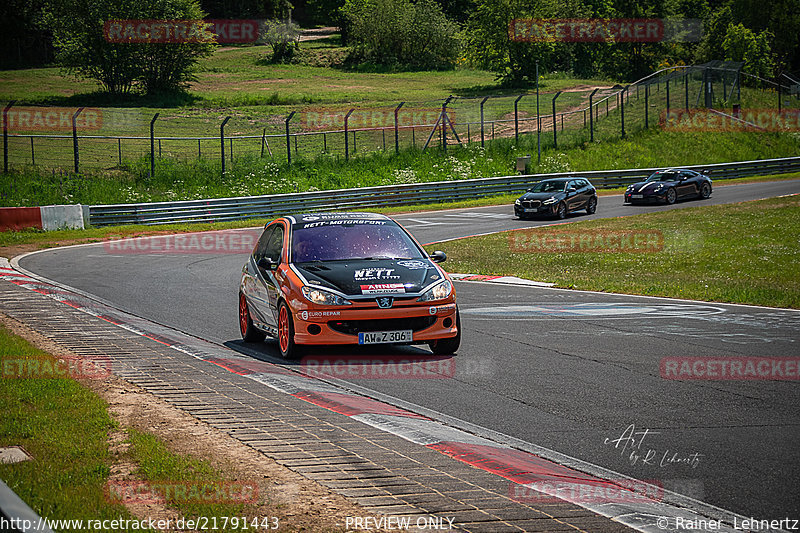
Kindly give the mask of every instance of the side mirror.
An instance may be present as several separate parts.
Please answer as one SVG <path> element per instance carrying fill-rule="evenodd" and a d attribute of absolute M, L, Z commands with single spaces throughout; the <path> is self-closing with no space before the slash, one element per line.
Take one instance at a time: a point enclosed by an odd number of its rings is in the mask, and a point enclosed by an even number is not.
<path fill-rule="evenodd" d="M 278 267 L 278 263 L 267 257 L 262 257 L 257 263 L 258 268 L 265 271 L 270 270 L 274 270 Z"/>
<path fill-rule="evenodd" d="M 709 169 L 705 169 L 703 170 L 702 170 L 701 174 L 707 176 L 710 174 L 710 170 Z"/>
<path fill-rule="evenodd" d="M 578 190 L 574 187 L 569 187 L 568 192 L 574 192 Z"/>
<path fill-rule="evenodd" d="M 428 257 L 435 263 L 440 263 L 446 261 L 447 257 L 444 251 L 435 251 Z"/>

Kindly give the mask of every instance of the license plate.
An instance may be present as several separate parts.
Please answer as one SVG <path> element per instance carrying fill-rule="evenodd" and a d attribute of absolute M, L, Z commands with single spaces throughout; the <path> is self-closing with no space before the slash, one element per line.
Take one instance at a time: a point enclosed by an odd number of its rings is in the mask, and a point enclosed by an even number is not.
<path fill-rule="evenodd" d="M 539 208 L 526 208 L 525 207 L 524 212 L 529 213 L 534 213 L 539 211 Z"/>
<path fill-rule="evenodd" d="M 636 199 L 642 199 L 643 197 L 643 195 L 641 194 L 635 194 L 631 195 L 631 198 Z"/>
<path fill-rule="evenodd" d="M 412 330 L 399 330 L 396 331 L 359 332 L 358 336 L 359 344 L 372 344 L 393 343 L 412 342 Z"/>

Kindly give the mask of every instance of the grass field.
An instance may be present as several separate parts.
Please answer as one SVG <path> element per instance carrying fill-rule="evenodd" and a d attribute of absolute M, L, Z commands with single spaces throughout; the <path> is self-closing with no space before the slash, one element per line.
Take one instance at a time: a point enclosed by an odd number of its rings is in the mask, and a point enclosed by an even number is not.
<path fill-rule="evenodd" d="M 451 241 L 434 245 L 448 254 L 447 268 L 452 272 L 517 276 L 528 279 L 554 283 L 559 287 L 586 290 L 770 306 L 800 308 L 800 276 L 796 267 L 800 253 L 800 195 L 728 205 L 697 207 L 665 212 L 583 222 Z M 630 252 L 614 252 L 610 240 L 596 241 L 598 235 L 613 236 L 632 231 L 655 232 L 663 237 L 663 247 L 658 252 L 644 246 Z M 568 248 L 565 242 L 580 242 L 581 237 L 600 243 L 597 251 L 580 251 L 580 247 Z"/>
<path fill-rule="evenodd" d="M 37 369 L 52 368 L 56 361 L 54 357 L 36 348 L 0 325 L 0 363 L 4 373 L 0 380 L 0 446 L 21 445 L 33 456 L 33 460 L 15 464 L 0 464 L 0 478 L 40 515 L 53 519 L 111 519 L 130 516 L 124 505 L 108 503 L 104 496 L 104 487 L 110 473 L 111 460 L 108 451 L 107 434 L 115 425 L 102 399 L 72 379 L 55 377 L 49 372 L 36 373 Z M 13 377 L 21 367 L 26 377 Z"/>

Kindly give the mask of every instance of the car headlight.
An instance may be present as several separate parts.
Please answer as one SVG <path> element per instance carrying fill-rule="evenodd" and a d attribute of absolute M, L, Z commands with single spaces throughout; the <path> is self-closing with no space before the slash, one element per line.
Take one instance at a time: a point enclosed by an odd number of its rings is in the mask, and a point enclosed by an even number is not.
<path fill-rule="evenodd" d="M 547 199 L 542 202 L 543 205 L 549 205 L 557 202 L 557 198 L 554 197 L 550 197 L 552 198 Z"/>
<path fill-rule="evenodd" d="M 630 191 L 634 189 L 635 188 L 634 185 L 630 185 L 627 187 L 627 191 Z"/>
<path fill-rule="evenodd" d="M 323 305 L 351 305 L 351 302 L 340 296 L 320 288 L 309 286 L 302 286 L 302 295 L 308 300 L 316 304 Z"/>
<path fill-rule="evenodd" d="M 417 301 L 421 302 L 445 299 L 445 298 L 449 297 L 452 292 L 453 287 L 451 281 L 445 280 L 425 292 Z"/>
<path fill-rule="evenodd" d="M 516 199 L 515 201 L 515 205 L 519 206 L 520 204 L 521 206 L 521 201 L 520 199 Z"/>

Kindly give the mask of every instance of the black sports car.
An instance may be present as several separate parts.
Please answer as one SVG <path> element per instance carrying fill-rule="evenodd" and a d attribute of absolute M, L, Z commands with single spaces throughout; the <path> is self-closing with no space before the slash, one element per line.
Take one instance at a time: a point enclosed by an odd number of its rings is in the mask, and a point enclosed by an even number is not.
<path fill-rule="evenodd" d="M 689 198 L 698 198 L 705 199 L 711 196 L 712 190 L 712 181 L 706 174 L 686 169 L 666 169 L 655 172 L 645 180 L 628 186 L 624 196 L 624 203 L 659 203 L 674 204 L 678 199 Z"/>
<path fill-rule="evenodd" d="M 581 178 L 553 178 L 540 181 L 533 186 L 521 197 L 515 201 L 514 210 L 517 217 L 523 219 L 535 216 L 554 216 L 560 219 L 565 218 L 569 212 L 585 209 L 588 214 L 595 213 L 597 205 L 596 189 L 588 180 Z"/>

